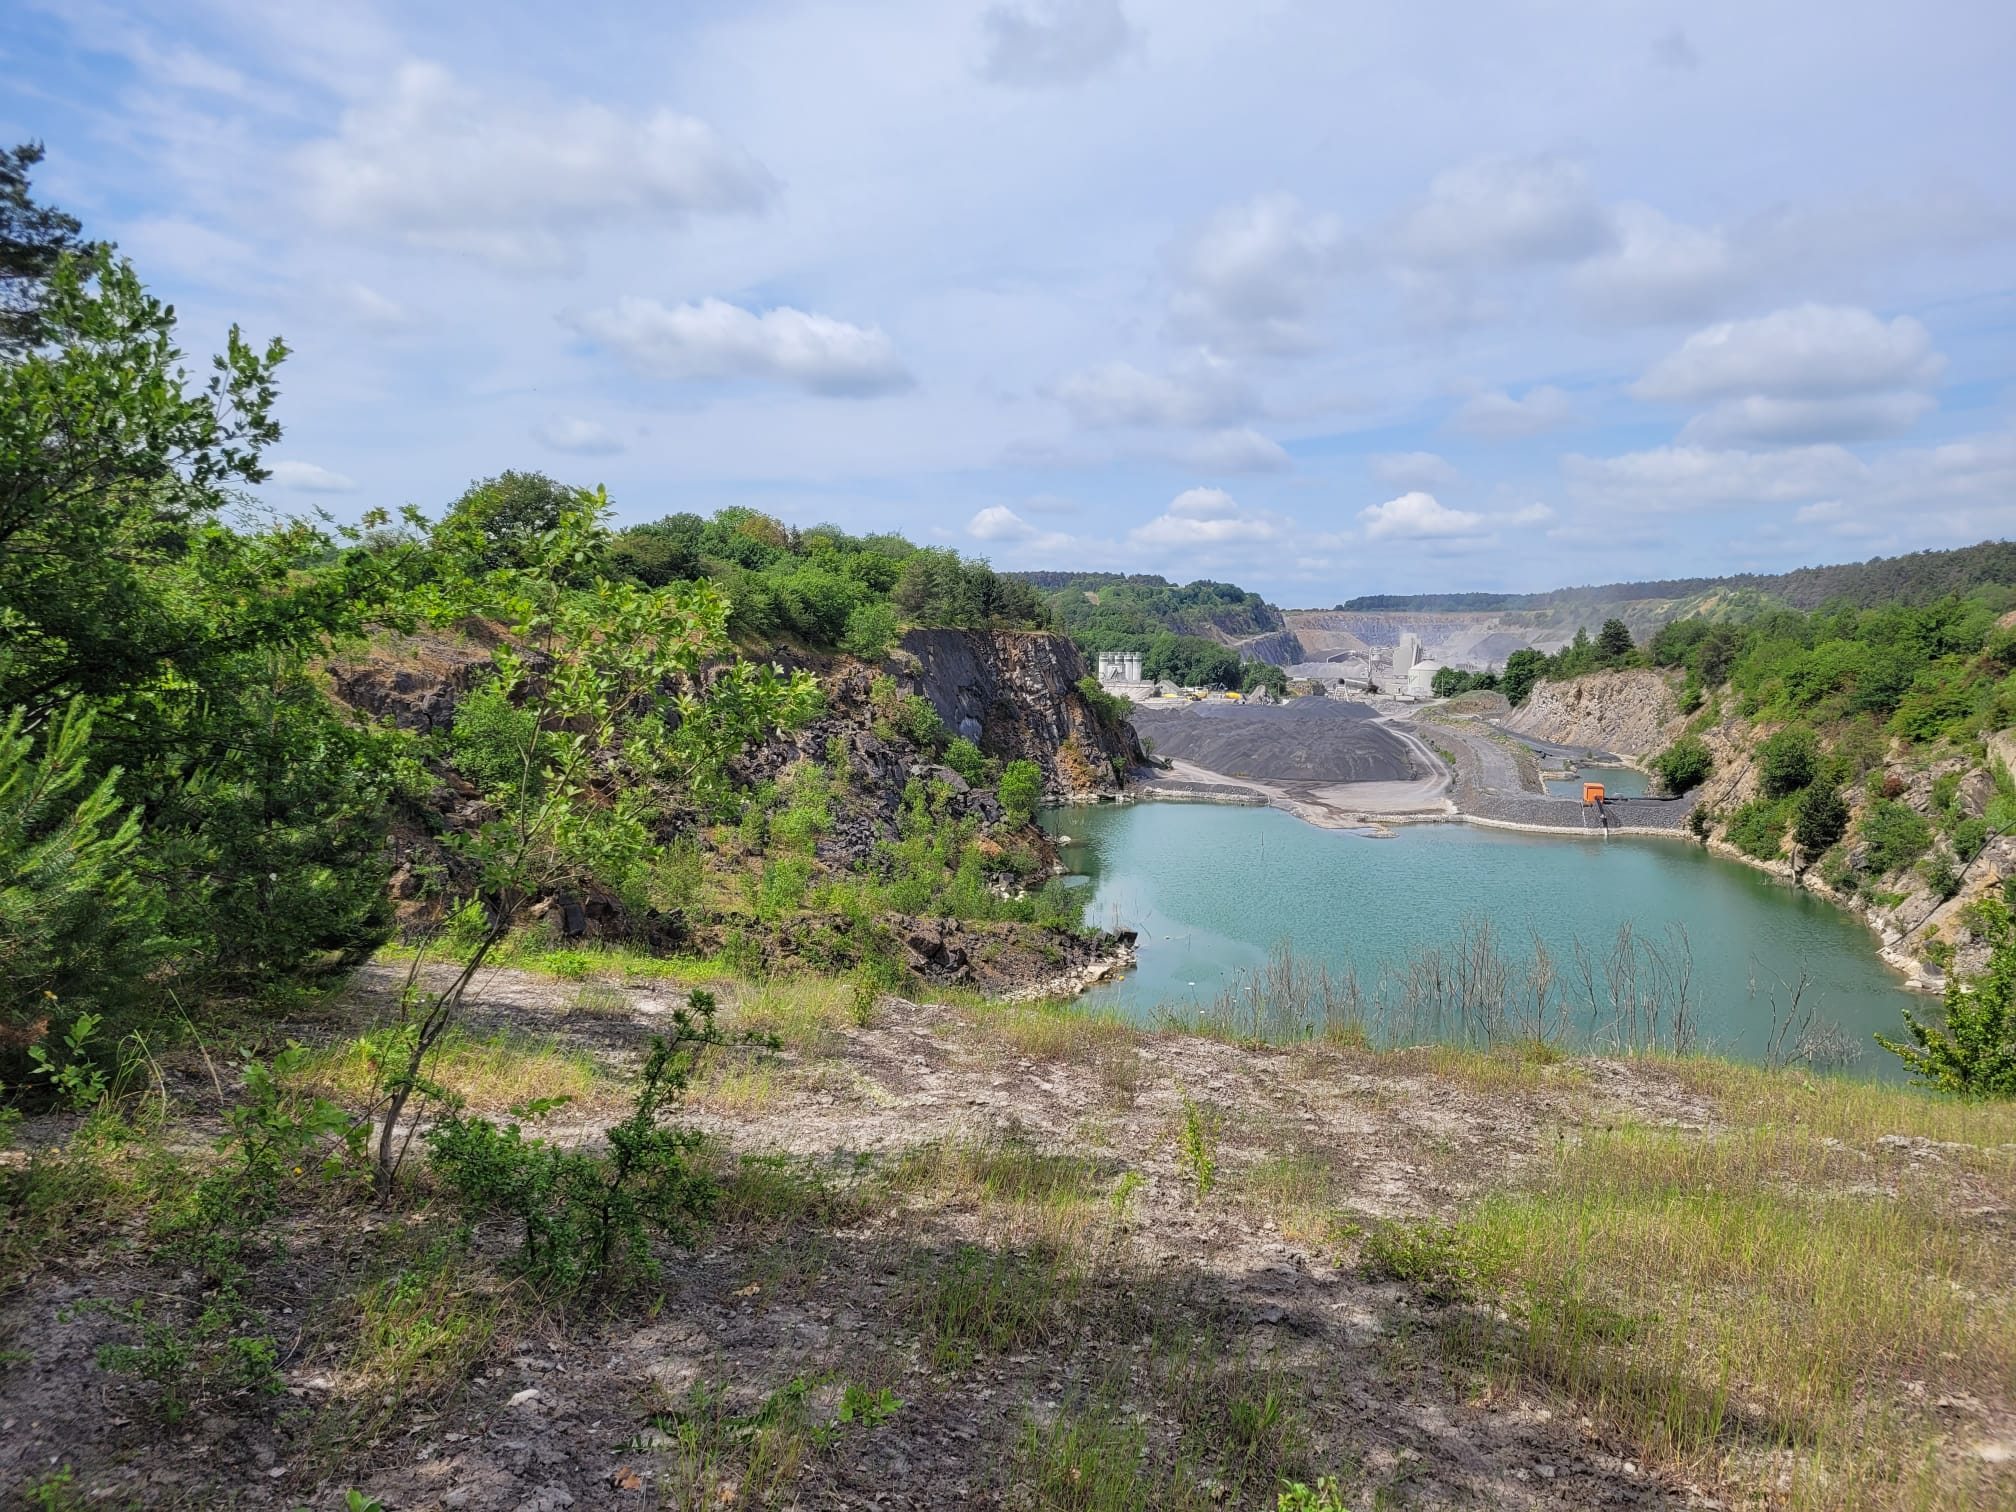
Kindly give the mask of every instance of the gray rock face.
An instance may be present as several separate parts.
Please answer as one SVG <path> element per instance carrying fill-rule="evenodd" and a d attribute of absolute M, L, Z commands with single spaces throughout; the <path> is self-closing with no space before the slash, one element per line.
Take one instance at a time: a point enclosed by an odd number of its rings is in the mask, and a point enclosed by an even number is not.
<path fill-rule="evenodd" d="M 915 661 L 914 690 L 930 701 L 948 728 L 966 733 L 987 754 L 1005 760 L 1028 759 L 1041 767 L 1051 794 L 1116 793 L 1121 785 L 1111 763 L 1117 757 L 1128 763 L 1144 760 L 1131 726 L 1104 729 L 1076 685 L 1090 673 L 1075 645 L 1063 636 L 1040 632 L 913 629 L 904 635 L 900 649 Z"/>

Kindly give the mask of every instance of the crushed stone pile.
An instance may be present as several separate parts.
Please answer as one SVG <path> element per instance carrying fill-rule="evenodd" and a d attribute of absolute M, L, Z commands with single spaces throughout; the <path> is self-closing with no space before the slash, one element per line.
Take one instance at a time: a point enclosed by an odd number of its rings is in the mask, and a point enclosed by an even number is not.
<path fill-rule="evenodd" d="M 1159 756 L 1180 759 L 1218 773 L 1261 781 L 1327 783 L 1405 781 L 1414 776 L 1408 745 L 1376 719 L 1376 711 L 1365 705 L 1311 696 L 1276 705 L 1245 705 L 1213 700 L 1178 709 L 1136 709 L 1131 717 L 1137 731 Z"/>

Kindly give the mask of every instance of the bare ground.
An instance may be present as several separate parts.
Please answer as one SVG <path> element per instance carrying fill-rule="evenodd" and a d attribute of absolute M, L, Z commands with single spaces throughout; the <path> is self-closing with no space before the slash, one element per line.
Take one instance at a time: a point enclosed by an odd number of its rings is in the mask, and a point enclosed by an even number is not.
<path fill-rule="evenodd" d="M 1511 1086 L 1476 1086 L 1425 1052 L 1411 1060 L 1316 1048 L 1254 1050 L 1176 1034 L 1101 1033 L 1088 1040 L 1010 1032 L 997 1013 L 882 1000 L 869 1028 L 836 1023 L 770 1065 L 771 1089 L 751 1098 L 726 1076 L 696 1098 L 693 1116 L 737 1156 L 798 1155 L 842 1196 L 789 1214 L 731 1213 L 639 1295 L 562 1311 L 518 1307 L 463 1385 L 366 1434 L 342 1364 L 356 1345 L 336 1298 L 426 1211 L 387 1213 L 356 1197 L 300 1216 L 262 1279 L 261 1305 L 290 1325 L 279 1399 L 215 1403 L 170 1431 L 148 1414 L 148 1389 L 90 1363 L 110 1324 L 63 1310 L 87 1296 L 124 1301 L 173 1284 L 134 1259 L 137 1226 L 55 1256 L 0 1309 L 0 1433 L 0 1488 L 74 1465 L 81 1506 L 326 1508 L 357 1485 L 396 1509 L 576 1509 L 708 1505 L 918 1508 L 1094 1504 L 1043 1489 L 1039 1443 L 1096 1404 L 1137 1428 L 1156 1462 L 1197 1462 L 1189 1487 L 1143 1492 L 1139 1505 L 1274 1506 L 1275 1476 L 1243 1483 L 1226 1469 L 1224 1401 L 1253 1382 L 1276 1383 L 1292 1403 L 1293 1465 L 1341 1477 L 1352 1507 L 1649 1508 L 1703 1504 L 1700 1494 L 1650 1473 L 1550 1403 L 1452 1374 L 1432 1348 L 1421 1302 L 1359 1273 L 1349 1231 L 1314 1232 L 1253 1192 L 1248 1176 L 1285 1157 L 1323 1172 L 1325 1207 L 1367 1217 L 1446 1214 L 1578 1129 L 1626 1118 L 1705 1127 L 1710 1111 L 1659 1067 L 1599 1060 L 1520 1068 Z M 1103 1195 L 1070 1222 L 1088 1269 L 1010 1346 L 949 1364 L 926 1347 L 917 1298 L 961 1244 L 994 1258 L 1038 1254 L 1049 1231 L 1038 1216 L 950 1188 L 873 1181 L 919 1149 L 947 1144 L 1064 1153 L 1085 1161 Z M 824 1373 L 893 1390 L 905 1403 L 888 1422 L 807 1457 L 767 1496 L 732 1453 L 711 1469 L 676 1449 L 664 1425 L 710 1383 L 745 1415 L 800 1376 L 830 1396 Z M 501 971 L 484 983 L 478 1020 L 559 1037 L 619 1071 L 632 1062 L 675 999 L 654 984 L 613 989 L 590 1015 L 570 985 Z M 1217 1187 L 1200 1200 L 1177 1155 L 1186 1097 L 1216 1129 Z M 402 973 L 373 966 L 355 984 L 349 1024 L 383 1010 Z M 592 1139 L 614 1107 L 580 1119 L 569 1133 Z M 505 1236 L 478 1232 L 478 1249 L 501 1254 Z"/>

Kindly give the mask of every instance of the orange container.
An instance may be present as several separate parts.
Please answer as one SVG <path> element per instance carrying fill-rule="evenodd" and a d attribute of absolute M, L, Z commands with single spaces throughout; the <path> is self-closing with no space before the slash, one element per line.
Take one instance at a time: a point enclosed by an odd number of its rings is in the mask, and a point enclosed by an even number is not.
<path fill-rule="evenodd" d="M 1605 793 L 1604 786 L 1600 783 L 1585 783 L 1584 788 L 1583 800 L 1586 805 L 1594 803 L 1600 804 L 1604 799 Z"/>

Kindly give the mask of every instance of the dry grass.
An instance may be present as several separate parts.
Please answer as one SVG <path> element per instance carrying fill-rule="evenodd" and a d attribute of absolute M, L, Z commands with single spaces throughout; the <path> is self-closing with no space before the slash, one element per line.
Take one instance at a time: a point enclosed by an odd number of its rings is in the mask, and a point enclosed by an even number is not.
<path fill-rule="evenodd" d="M 1330 1161 L 1315 1153 L 1293 1152 L 1269 1157 L 1237 1173 L 1226 1182 L 1226 1187 L 1243 1210 L 1272 1221 L 1286 1239 L 1325 1246 L 1333 1242 L 1343 1223 L 1337 1208 L 1342 1186 Z"/>
<path fill-rule="evenodd" d="M 1630 1127 L 1569 1146 L 1531 1190 L 1490 1196 L 1448 1234 L 1413 1251 L 1424 1285 L 1440 1276 L 1495 1292 L 1516 1323 L 1508 1332 L 1485 1314 L 1460 1309 L 1449 1322 L 1451 1343 L 1506 1379 L 1541 1383 L 1625 1437 L 1642 1456 L 1699 1477 L 1743 1483 L 1776 1451 L 1796 1450 L 1774 1507 L 1977 1507 L 1985 1467 L 1945 1444 L 1949 1434 L 1923 1393 L 1973 1399 L 2002 1414 L 2016 1404 L 2016 1261 L 1990 1224 L 1955 1210 L 1952 1192 L 1896 1151 L 1873 1154 L 1799 1129 L 1761 1128 L 1714 1136 Z M 1851 1123 L 1862 1092 L 1834 1085 L 1846 1095 L 1829 1126 Z"/>
<path fill-rule="evenodd" d="M 1977 1146 L 1984 1151 L 2000 1150 L 2005 1160 L 2016 1159 L 2016 1102 L 1968 1102 L 1907 1086 L 1847 1079 L 1795 1070 L 1768 1071 L 1763 1068 L 1707 1058 L 1685 1058 L 1660 1062 L 1687 1091 L 1712 1099 L 1722 1119 L 1737 1125 L 1796 1125 L 1819 1135 L 1861 1145 L 1888 1134 Z"/>
<path fill-rule="evenodd" d="M 567 1097 L 579 1102 L 595 1102 L 615 1090 L 613 1080 L 586 1052 L 550 1039 L 506 1032 L 480 1037 L 452 1028 L 430 1058 L 426 1074 L 477 1110 L 499 1110 L 534 1099 Z M 316 1051 L 301 1078 L 307 1088 L 358 1106 L 370 1101 L 382 1071 L 364 1041 L 354 1040 Z"/>
<path fill-rule="evenodd" d="M 733 1033 L 749 1032 L 776 1036 L 786 1049 L 808 1057 L 827 1055 L 839 1047 L 845 1032 L 854 1023 L 854 990 L 848 982 L 830 979 L 777 976 L 738 987 L 725 999 L 720 1023 Z"/>

